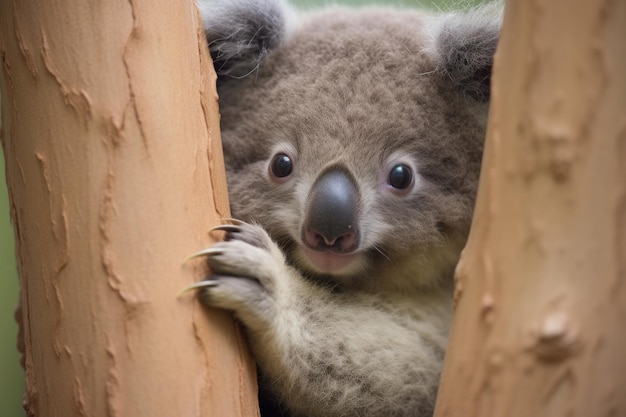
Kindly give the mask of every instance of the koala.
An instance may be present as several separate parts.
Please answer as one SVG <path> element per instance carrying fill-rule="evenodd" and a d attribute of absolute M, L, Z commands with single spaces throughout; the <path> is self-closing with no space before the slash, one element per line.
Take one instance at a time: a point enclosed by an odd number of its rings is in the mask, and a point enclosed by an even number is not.
<path fill-rule="evenodd" d="M 298 15 L 281 0 L 227 0 L 200 3 L 207 40 L 218 77 L 222 135 L 233 221 L 215 228 L 225 232 L 225 240 L 201 252 L 208 260 L 212 275 L 197 284 L 200 298 L 206 305 L 232 311 L 244 328 L 260 372 L 260 390 L 276 406 L 261 414 L 313 417 L 424 417 L 433 413 L 452 310 L 454 270 L 469 232 L 479 175 L 488 108 L 491 69 L 500 29 L 500 6 L 491 4 L 471 11 L 443 13 L 370 6 L 358 9 L 332 6 Z"/>

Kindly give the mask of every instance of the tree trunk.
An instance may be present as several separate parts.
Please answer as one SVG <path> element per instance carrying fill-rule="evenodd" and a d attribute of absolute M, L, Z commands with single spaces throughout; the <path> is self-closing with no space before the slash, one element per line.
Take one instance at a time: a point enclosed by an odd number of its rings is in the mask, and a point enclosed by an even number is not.
<path fill-rule="evenodd" d="M 2 60 L 2 135 L 21 283 L 26 371 L 26 405 L 29 416 L 258 416 L 254 367 L 244 349 L 242 336 L 227 313 L 203 310 L 192 296 L 176 298 L 181 289 L 202 277 L 205 271 L 201 261 L 182 266 L 187 255 L 211 244 L 210 228 L 228 215 L 214 78 L 194 2 L 186 0 L 154 1 L 146 0 L 54 1 L 8 0 L 0 2 L 0 52 Z"/>
<path fill-rule="evenodd" d="M 490 120 L 480 188 L 472 231 L 457 271 L 455 314 L 435 417 L 566 417 L 626 417 L 626 165 L 626 0 L 556 0 L 549 2 L 511 0 L 507 2 L 502 36 L 495 62 Z"/>

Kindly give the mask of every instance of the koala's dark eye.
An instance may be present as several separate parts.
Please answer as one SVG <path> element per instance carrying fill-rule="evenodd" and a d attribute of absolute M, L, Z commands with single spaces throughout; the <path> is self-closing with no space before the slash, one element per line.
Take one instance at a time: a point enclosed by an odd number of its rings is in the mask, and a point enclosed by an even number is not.
<path fill-rule="evenodd" d="M 278 153 L 273 159 L 270 165 L 270 169 L 273 175 L 278 178 L 283 178 L 288 176 L 292 173 L 293 169 L 293 163 L 291 159 L 288 155 L 282 153 Z"/>
<path fill-rule="evenodd" d="M 388 184 L 397 189 L 402 190 L 408 188 L 412 184 L 413 180 L 413 173 L 410 167 L 404 164 L 399 164 L 392 167 L 389 174 L 388 179 Z"/>

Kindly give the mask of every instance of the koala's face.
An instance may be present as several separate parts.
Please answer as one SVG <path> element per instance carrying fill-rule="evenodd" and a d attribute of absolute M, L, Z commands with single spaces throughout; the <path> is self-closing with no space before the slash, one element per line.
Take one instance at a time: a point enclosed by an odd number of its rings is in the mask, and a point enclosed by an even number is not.
<path fill-rule="evenodd" d="M 439 249 L 452 251 L 457 256 L 468 232 L 479 173 L 487 107 L 481 91 L 467 92 L 437 70 L 439 63 L 428 54 L 427 19 L 422 14 L 387 10 L 361 11 L 334 9 L 311 17 L 277 47 L 243 79 L 221 78 L 219 91 L 223 138 L 233 216 L 261 224 L 284 248 L 292 261 L 307 273 L 345 280 L 386 263 L 400 262 Z"/>

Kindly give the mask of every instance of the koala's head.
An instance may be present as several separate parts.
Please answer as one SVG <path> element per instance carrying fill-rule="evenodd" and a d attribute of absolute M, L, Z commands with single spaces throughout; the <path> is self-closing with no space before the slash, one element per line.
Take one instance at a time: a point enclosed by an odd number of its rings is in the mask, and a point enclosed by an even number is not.
<path fill-rule="evenodd" d="M 499 31 L 499 16 L 494 7 L 467 13 L 432 15 L 416 11 L 379 8 L 351 9 L 333 7 L 297 18 L 281 0 L 230 0 L 202 6 L 206 34 L 218 76 L 222 132 L 233 216 L 261 224 L 285 250 L 291 259 L 304 273 L 348 283 L 368 271 L 401 265 L 406 276 L 427 280 L 452 270 L 469 231 L 479 174 L 488 105 L 491 66 Z"/>

